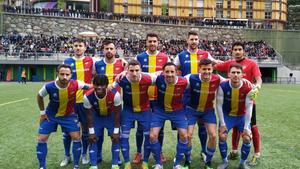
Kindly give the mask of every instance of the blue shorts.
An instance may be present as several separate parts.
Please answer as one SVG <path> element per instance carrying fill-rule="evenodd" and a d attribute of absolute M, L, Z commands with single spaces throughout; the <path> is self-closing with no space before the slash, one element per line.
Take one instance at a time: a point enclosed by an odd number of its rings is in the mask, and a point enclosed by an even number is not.
<path fill-rule="evenodd" d="M 237 128 L 239 132 L 243 132 L 244 130 L 245 120 L 245 116 L 230 116 L 226 113 L 224 113 L 224 119 L 226 126 L 226 127 L 228 131 L 229 132 L 233 127 L 237 127 Z M 249 128 L 250 130 L 250 126 L 249 124 Z"/>
<path fill-rule="evenodd" d="M 38 132 L 39 134 L 43 134 L 48 135 L 53 132 L 56 132 L 57 130 L 57 126 L 60 125 L 62 129 L 63 132 L 68 132 L 66 133 L 73 132 L 79 132 L 80 130 L 78 121 L 77 116 L 78 115 L 74 114 L 69 116 L 58 117 L 48 116 L 49 120 L 45 120 L 40 124 Z"/>
<path fill-rule="evenodd" d="M 202 120 L 206 123 L 217 124 L 216 119 L 215 110 L 213 109 L 208 110 L 204 112 L 200 112 L 195 110 L 195 109 L 192 108 L 187 106 L 186 109 L 186 113 L 188 121 L 188 125 L 195 125 L 198 119 L 199 118 L 204 119 Z"/>
<path fill-rule="evenodd" d="M 160 108 L 156 107 L 152 115 L 151 124 L 151 128 L 159 127 L 161 128 L 164 124 L 166 120 L 170 120 L 175 126 L 177 128 L 182 128 L 186 129 L 188 124 L 184 109 L 171 112 L 166 112 Z"/>
<path fill-rule="evenodd" d="M 75 112 L 78 116 L 79 122 L 86 124 L 87 122 L 87 118 L 86 113 L 84 109 L 83 103 L 76 103 L 75 106 Z"/>
<path fill-rule="evenodd" d="M 110 113 L 106 116 L 102 116 L 98 115 L 94 112 L 93 115 L 93 124 L 95 131 L 95 133 L 97 137 L 102 136 L 103 132 L 100 132 L 105 130 L 103 129 L 107 129 L 108 133 L 108 136 L 112 136 L 114 128 L 114 113 Z"/>
<path fill-rule="evenodd" d="M 140 126 L 140 127 L 144 132 L 148 132 L 150 131 L 150 127 L 151 111 L 137 112 L 133 112 L 133 111 L 129 109 L 124 107 L 121 113 L 121 129 L 124 131 L 131 130 L 129 129 L 133 128 L 135 121 L 137 121 Z"/>

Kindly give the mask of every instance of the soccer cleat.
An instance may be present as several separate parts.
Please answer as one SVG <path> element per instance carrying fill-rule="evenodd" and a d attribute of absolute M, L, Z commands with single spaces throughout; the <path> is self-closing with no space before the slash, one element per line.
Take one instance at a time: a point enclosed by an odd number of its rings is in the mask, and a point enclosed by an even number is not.
<path fill-rule="evenodd" d="M 227 162 L 223 162 L 219 165 L 218 165 L 217 169 L 227 169 L 229 165 L 229 163 Z"/>
<path fill-rule="evenodd" d="M 63 167 L 68 165 L 71 161 L 71 157 L 65 156 L 63 160 L 61 161 L 60 166 Z"/>
<path fill-rule="evenodd" d="M 151 167 L 154 169 L 163 169 L 163 166 L 159 164 L 157 164 Z"/>
<path fill-rule="evenodd" d="M 189 169 L 191 164 L 191 161 L 185 161 L 184 166 L 183 165 L 182 169 Z"/>
<path fill-rule="evenodd" d="M 89 169 L 98 169 L 98 167 L 96 166 L 90 166 Z"/>
<path fill-rule="evenodd" d="M 121 159 L 119 157 L 118 162 L 118 166 L 121 166 L 123 163 Z"/>
<path fill-rule="evenodd" d="M 89 164 L 89 158 L 88 160 L 87 155 L 83 155 L 82 158 L 82 164 L 84 165 Z"/>
<path fill-rule="evenodd" d="M 204 169 L 213 169 L 213 167 L 212 167 L 210 162 L 208 163 L 206 163 L 204 167 Z"/>
<path fill-rule="evenodd" d="M 206 162 L 206 153 L 201 151 L 200 155 L 202 160 L 205 162 Z"/>
<path fill-rule="evenodd" d="M 131 164 L 130 162 L 126 162 L 124 168 L 125 169 L 132 169 Z"/>
<path fill-rule="evenodd" d="M 250 166 L 256 166 L 259 162 L 259 157 L 253 156 L 251 160 L 246 163 Z"/>
<path fill-rule="evenodd" d="M 166 162 L 167 160 L 163 153 L 164 152 L 161 152 L 160 157 L 162 162 Z"/>
<path fill-rule="evenodd" d="M 181 165 L 175 165 L 177 166 L 173 166 L 173 169 L 183 169 Z"/>
<path fill-rule="evenodd" d="M 244 163 L 240 164 L 242 163 L 240 163 L 238 167 L 238 169 L 251 169 Z"/>
<path fill-rule="evenodd" d="M 140 162 L 142 158 L 142 154 L 140 153 L 136 153 L 133 160 L 131 161 L 135 164 L 141 163 Z"/>
<path fill-rule="evenodd" d="M 148 169 L 148 163 L 147 162 L 143 162 L 140 168 L 141 169 Z"/>
<path fill-rule="evenodd" d="M 230 152 L 230 154 L 228 156 L 229 160 L 237 160 L 239 156 L 239 153 L 238 152 L 234 153 L 236 152 Z"/>
<path fill-rule="evenodd" d="M 117 165 L 112 165 L 111 169 L 119 169 L 121 168 Z"/>

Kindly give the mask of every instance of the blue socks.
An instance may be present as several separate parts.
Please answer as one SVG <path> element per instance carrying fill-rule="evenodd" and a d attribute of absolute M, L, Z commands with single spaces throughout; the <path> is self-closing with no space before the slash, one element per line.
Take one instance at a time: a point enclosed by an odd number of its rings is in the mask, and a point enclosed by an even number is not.
<path fill-rule="evenodd" d="M 215 148 L 209 148 L 207 147 L 206 155 L 206 159 L 205 163 L 210 163 L 214 154 L 216 150 Z"/>
<path fill-rule="evenodd" d="M 184 141 L 180 139 L 178 141 L 177 147 L 176 158 L 174 164 L 174 166 L 179 165 L 183 158 L 183 155 L 186 154 L 186 153 L 188 149 L 188 141 Z"/>
<path fill-rule="evenodd" d="M 220 140 L 219 143 L 219 148 L 221 155 L 221 156 L 223 160 L 224 161 L 228 161 L 227 158 L 227 148 L 228 150 L 227 142 L 225 141 Z"/>
<path fill-rule="evenodd" d="M 241 161 L 240 162 L 241 164 L 245 162 L 247 159 L 250 152 L 251 147 L 251 143 L 247 143 L 243 142 L 241 149 Z"/>
<path fill-rule="evenodd" d="M 94 142 L 93 143 L 89 145 L 89 154 L 91 166 L 97 166 L 97 152 L 98 152 L 97 148 L 97 144 L 98 143 Z"/>
<path fill-rule="evenodd" d="M 122 131 L 120 142 L 121 146 L 121 148 L 124 160 L 125 163 L 130 161 L 129 158 L 129 137 L 130 131 L 128 130 L 126 131 Z"/>
<path fill-rule="evenodd" d="M 144 138 L 143 134 L 143 130 L 142 130 L 138 128 L 137 127 L 136 136 L 136 140 L 137 152 L 140 153 L 142 152 L 141 148 L 142 150 L 143 140 L 143 136 Z"/>
<path fill-rule="evenodd" d="M 86 155 L 87 154 L 88 144 L 88 139 L 89 133 L 88 135 L 88 130 L 86 130 L 84 131 L 83 129 L 82 134 L 82 140 L 81 138 L 82 142 L 82 155 Z"/>
<path fill-rule="evenodd" d="M 73 140 L 73 146 L 72 150 L 74 163 L 74 168 L 79 167 L 79 163 L 81 152 L 82 147 L 81 140 Z"/>
<path fill-rule="evenodd" d="M 153 141 L 155 142 L 150 142 L 151 150 L 153 154 L 155 160 L 157 164 L 163 165 L 162 164 L 160 156 L 161 150 L 161 146 L 158 140 Z"/>
<path fill-rule="evenodd" d="M 112 165 L 118 165 L 119 158 L 120 148 L 120 144 L 118 143 L 113 143 L 112 141 L 111 153 L 112 151 Z"/>
<path fill-rule="evenodd" d="M 151 152 L 150 137 L 150 131 L 146 132 L 144 132 L 145 139 L 144 144 L 144 150 L 143 161 L 148 163 L 149 157 Z"/>
<path fill-rule="evenodd" d="M 98 149 L 97 154 L 97 161 L 100 162 L 102 161 L 102 150 L 104 139 L 104 130 L 103 128 L 100 132 L 97 142 L 97 151 Z"/>
<path fill-rule="evenodd" d="M 63 132 L 62 134 L 63 142 L 64 146 L 65 156 L 70 157 L 70 153 L 71 141 L 72 141 L 70 136 L 69 133 L 67 133 Z"/>
<path fill-rule="evenodd" d="M 206 153 L 207 141 L 207 131 L 205 125 L 202 123 L 198 123 L 198 137 L 199 137 L 202 150 L 202 152 Z"/>
<path fill-rule="evenodd" d="M 37 158 L 39 162 L 39 168 L 44 167 L 42 168 L 46 169 L 46 164 L 47 148 L 47 142 L 39 141 L 38 142 L 36 148 Z"/>

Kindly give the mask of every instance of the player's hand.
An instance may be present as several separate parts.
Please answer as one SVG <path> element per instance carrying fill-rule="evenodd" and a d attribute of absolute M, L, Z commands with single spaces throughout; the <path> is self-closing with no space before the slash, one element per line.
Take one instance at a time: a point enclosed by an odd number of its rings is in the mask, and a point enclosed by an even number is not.
<path fill-rule="evenodd" d="M 227 134 L 227 130 L 226 126 L 220 126 L 219 129 L 219 133 L 220 139 L 225 140 L 226 140 Z"/>
<path fill-rule="evenodd" d="M 107 87 L 108 90 L 110 90 L 114 89 L 113 85 L 111 84 L 110 83 Z"/>
<path fill-rule="evenodd" d="M 260 89 L 260 87 L 256 86 L 250 91 L 250 96 L 252 100 L 256 100 L 257 97 Z"/>
<path fill-rule="evenodd" d="M 115 80 L 118 84 L 122 78 L 126 76 L 127 71 L 124 71 L 122 72 L 116 76 Z"/>
<path fill-rule="evenodd" d="M 40 124 L 44 121 L 46 121 L 44 120 L 50 121 L 47 115 L 48 114 L 43 114 L 45 115 L 41 115 L 40 118 Z"/>
<path fill-rule="evenodd" d="M 95 134 L 89 134 L 88 141 L 90 144 L 94 142 L 96 142 L 97 138 Z"/>
<path fill-rule="evenodd" d="M 118 143 L 119 141 L 120 136 L 119 133 L 117 134 L 113 134 L 112 136 L 112 140 L 114 143 Z"/>

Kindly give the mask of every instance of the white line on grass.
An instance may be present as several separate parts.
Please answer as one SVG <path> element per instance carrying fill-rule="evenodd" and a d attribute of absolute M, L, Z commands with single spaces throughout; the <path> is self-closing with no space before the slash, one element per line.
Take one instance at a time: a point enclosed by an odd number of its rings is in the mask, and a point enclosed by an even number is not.
<path fill-rule="evenodd" d="M 30 98 L 26 98 L 18 100 L 17 100 L 4 103 L 0 104 L 0 107 L 6 105 L 19 102 L 24 101 L 29 99 Z"/>

